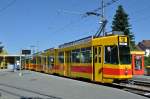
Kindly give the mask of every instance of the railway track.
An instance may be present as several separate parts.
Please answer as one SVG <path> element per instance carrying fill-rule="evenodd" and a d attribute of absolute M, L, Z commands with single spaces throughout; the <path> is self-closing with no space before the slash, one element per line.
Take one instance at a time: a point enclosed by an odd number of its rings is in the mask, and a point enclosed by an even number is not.
<path fill-rule="evenodd" d="M 139 80 L 129 80 L 129 83 L 132 84 L 141 85 L 150 87 L 150 81 L 147 81 L 143 80 L 145 81 Z"/>
<path fill-rule="evenodd" d="M 150 82 L 135 80 L 130 80 L 129 83 L 118 83 L 120 84 L 116 83 L 113 83 L 113 85 L 119 86 L 121 89 L 126 91 L 140 95 L 147 97 L 149 97 L 150 99 Z"/>

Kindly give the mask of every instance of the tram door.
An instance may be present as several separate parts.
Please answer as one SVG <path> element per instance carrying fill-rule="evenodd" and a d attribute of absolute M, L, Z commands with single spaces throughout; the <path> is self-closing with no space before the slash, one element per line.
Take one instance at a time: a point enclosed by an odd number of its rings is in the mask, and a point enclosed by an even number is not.
<path fill-rule="evenodd" d="M 69 51 L 67 51 L 65 56 L 66 56 L 65 62 L 65 66 L 66 70 L 65 68 L 66 72 L 66 76 L 70 76 L 70 72 L 71 60 L 71 52 Z"/>
<path fill-rule="evenodd" d="M 92 55 L 94 55 L 93 59 L 94 67 L 94 72 L 93 76 L 95 77 L 93 77 L 95 81 L 97 81 L 101 82 L 102 80 L 102 47 L 101 46 L 98 46 L 94 47 L 93 51 L 94 49 L 94 54 Z"/>

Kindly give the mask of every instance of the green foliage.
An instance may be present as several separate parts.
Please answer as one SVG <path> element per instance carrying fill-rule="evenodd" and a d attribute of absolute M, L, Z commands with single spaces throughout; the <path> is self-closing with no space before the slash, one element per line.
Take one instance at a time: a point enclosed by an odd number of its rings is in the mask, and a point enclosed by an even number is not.
<path fill-rule="evenodd" d="M 145 66 L 150 66 L 150 55 L 149 57 L 145 57 L 144 62 L 145 60 Z"/>
<path fill-rule="evenodd" d="M 135 48 L 135 38 L 134 34 L 130 31 L 131 27 L 131 26 L 128 21 L 129 20 L 128 15 L 128 13 L 127 15 L 122 6 L 123 5 L 119 5 L 117 11 L 116 9 L 116 14 L 114 16 L 112 24 L 112 31 L 122 31 L 124 34 L 125 35 L 129 36 L 130 40 L 131 50 L 134 50 Z"/>
<path fill-rule="evenodd" d="M 2 50 L 0 53 L 0 55 L 7 55 L 8 54 L 6 50 Z"/>

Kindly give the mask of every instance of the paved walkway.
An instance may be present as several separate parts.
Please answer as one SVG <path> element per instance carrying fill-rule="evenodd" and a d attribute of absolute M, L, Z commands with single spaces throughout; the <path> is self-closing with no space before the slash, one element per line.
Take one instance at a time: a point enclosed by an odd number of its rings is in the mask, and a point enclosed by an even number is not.
<path fill-rule="evenodd" d="M 64 78 L 35 72 L 29 71 L 22 71 L 23 75 L 24 76 L 19 76 L 19 72 L 0 71 L 0 99 L 149 99 L 138 95 L 137 95 L 124 91 L 117 89 L 90 83 L 73 80 Z M 33 97 L 34 98 L 29 98 L 29 97 Z"/>
<path fill-rule="evenodd" d="M 150 76 L 140 75 L 134 75 L 133 78 L 133 80 L 136 80 L 145 82 L 149 82 L 150 84 Z"/>

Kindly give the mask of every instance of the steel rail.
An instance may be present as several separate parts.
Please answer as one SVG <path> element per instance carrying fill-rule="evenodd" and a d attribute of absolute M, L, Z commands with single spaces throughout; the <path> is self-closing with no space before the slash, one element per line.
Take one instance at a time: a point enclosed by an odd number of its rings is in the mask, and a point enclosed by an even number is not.
<path fill-rule="evenodd" d="M 118 83 L 120 84 L 116 83 L 114 83 L 112 84 L 120 87 L 123 88 L 121 89 L 132 93 L 133 93 L 147 97 L 149 97 L 150 99 L 150 86 L 139 85 L 135 85 L 126 83 Z"/>

